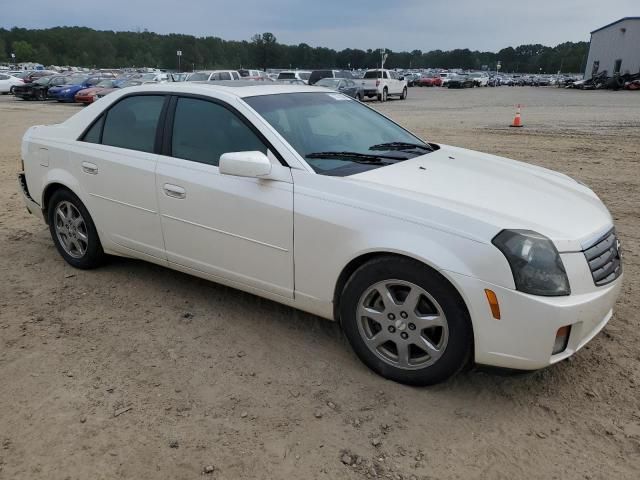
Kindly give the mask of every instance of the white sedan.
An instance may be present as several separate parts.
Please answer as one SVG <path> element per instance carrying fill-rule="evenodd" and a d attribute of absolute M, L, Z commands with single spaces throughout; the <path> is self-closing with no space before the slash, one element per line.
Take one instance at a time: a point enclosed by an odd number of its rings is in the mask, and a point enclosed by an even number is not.
<path fill-rule="evenodd" d="M 608 322 L 622 283 L 620 250 L 611 215 L 591 189 L 560 173 L 503 158 L 421 140 L 375 110 L 338 93 L 316 87 L 244 84 L 234 86 L 184 83 L 138 86 L 111 93 L 59 125 L 30 127 L 23 139 L 20 181 L 28 210 L 46 220 L 59 254 L 74 268 L 97 268 L 108 254 L 139 258 L 221 283 L 340 322 L 356 354 L 370 368 L 387 378 L 413 385 L 433 384 L 452 376 L 470 362 L 519 369 L 539 369 L 569 357 L 591 340 Z"/>
<path fill-rule="evenodd" d="M 5 94 L 12 93 L 14 87 L 19 85 L 23 85 L 23 80 L 14 76 L 0 72 L 0 93 Z"/>

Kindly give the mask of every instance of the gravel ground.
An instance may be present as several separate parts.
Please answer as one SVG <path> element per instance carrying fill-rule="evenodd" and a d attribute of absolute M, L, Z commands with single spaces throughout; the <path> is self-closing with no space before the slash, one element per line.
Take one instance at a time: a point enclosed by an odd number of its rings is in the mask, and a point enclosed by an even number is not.
<path fill-rule="evenodd" d="M 72 270 L 54 250 L 47 228 L 24 210 L 14 175 L 22 134 L 29 125 L 62 121 L 82 107 L 19 101 L 7 96 L 0 101 L 0 224 L 0 479 L 214 478 L 219 479 L 262 478 L 514 479 L 637 479 L 640 468 L 640 304 L 639 285 L 640 219 L 639 198 L 640 94 L 632 92 L 584 92 L 550 88 L 504 88 L 455 91 L 437 88 L 411 88 L 408 100 L 372 105 L 429 140 L 495 153 L 562 171 L 590 185 L 613 211 L 623 244 L 626 277 L 615 315 L 602 334 L 570 360 L 536 373 L 513 375 L 487 369 L 475 369 L 437 387 L 419 389 L 393 384 L 367 371 L 350 350 L 337 325 L 234 290 L 139 261 L 116 259 L 95 272 Z M 524 129 L 509 129 L 516 103 L 523 103 Z"/>

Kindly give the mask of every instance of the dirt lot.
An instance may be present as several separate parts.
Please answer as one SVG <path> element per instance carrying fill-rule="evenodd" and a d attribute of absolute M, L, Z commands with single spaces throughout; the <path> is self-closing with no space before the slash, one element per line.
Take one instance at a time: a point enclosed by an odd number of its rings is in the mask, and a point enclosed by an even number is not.
<path fill-rule="evenodd" d="M 640 175 L 640 94 L 632 92 L 584 92 L 547 88 L 510 88 L 457 90 L 413 88 L 408 99 L 374 106 L 430 140 L 495 153 L 557 169 L 589 184 L 611 208 L 623 243 L 626 275 L 624 289 L 613 319 L 601 335 L 569 361 L 535 373 L 517 376 L 478 368 L 435 388 L 419 389 L 393 384 L 369 372 L 354 356 L 336 325 L 249 295 L 142 262 L 116 259 L 97 271 L 76 271 L 66 265 L 54 249 L 46 227 L 25 211 L 14 176 L 22 134 L 29 125 L 62 121 L 81 107 L 66 105 L 29 103 L 0 97 L 0 200 L 3 205 L 0 226 L 0 479 L 196 479 L 282 478 L 503 479 L 637 479 L 640 471 Z M 524 129 L 508 129 L 517 102 L 524 104 Z"/>

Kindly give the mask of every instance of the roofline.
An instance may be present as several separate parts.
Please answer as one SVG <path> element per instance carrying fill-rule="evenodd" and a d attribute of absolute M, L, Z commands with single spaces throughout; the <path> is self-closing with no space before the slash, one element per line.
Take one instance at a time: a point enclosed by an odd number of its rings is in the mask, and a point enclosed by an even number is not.
<path fill-rule="evenodd" d="M 637 16 L 633 17 L 624 17 L 599 28 L 590 32 L 591 34 L 592 35 L 597 32 L 607 28 L 623 21 L 628 20 L 640 20 L 640 16 Z"/>

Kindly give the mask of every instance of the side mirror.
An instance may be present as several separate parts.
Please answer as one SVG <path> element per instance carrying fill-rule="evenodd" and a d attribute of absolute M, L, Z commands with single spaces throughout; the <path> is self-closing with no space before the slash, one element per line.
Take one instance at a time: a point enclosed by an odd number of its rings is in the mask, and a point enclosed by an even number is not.
<path fill-rule="evenodd" d="M 257 178 L 266 176 L 271 173 L 272 165 L 270 161 L 266 155 L 259 151 L 244 151 L 242 152 L 231 152 L 221 155 L 219 162 L 219 170 L 221 174 L 232 175 L 236 176 Z"/>

